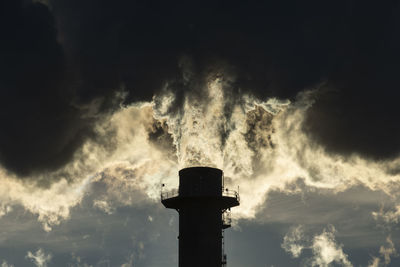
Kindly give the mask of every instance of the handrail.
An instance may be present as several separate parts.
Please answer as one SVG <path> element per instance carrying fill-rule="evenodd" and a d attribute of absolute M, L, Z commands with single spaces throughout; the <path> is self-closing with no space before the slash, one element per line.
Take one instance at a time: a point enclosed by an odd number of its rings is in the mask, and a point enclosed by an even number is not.
<path fill-rule="evenodd" d="M 166 191 L 161 190 L 161 200 L 164 200 L 170 198 L 179 196 L 179 190 L 175 188 L 175 189 L 170 190 Z"/>
<path fill-rule="evenodd" d="M 161 200 L 164 200 L 169 198 L 178 197 L 179 195 L 179 189 L 177 188 L 175 188 L 171 190 L 161 190 L 160 196 L 161 194 Z M 232 197 L 236 198 L 239 203 L 240 201 L 240 197 L 238 192 L 236 191 L 226 189 L 222 188 L 222 196 Z"/>
<path fill-rule="evenodd" d="M 222 193 L 223 196 L 232 197 L 236 198 L 239 203 L 240 201 L 240 197 L 238 192 L 233 190 L 224 189 L 223 188 Z"/>

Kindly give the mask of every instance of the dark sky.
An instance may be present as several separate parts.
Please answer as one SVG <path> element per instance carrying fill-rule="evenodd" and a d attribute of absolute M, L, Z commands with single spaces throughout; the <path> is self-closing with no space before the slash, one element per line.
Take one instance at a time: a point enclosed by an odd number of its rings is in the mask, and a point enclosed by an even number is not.
<path fill-rule="evenodd" d="M 227 246 L 233 256 L 231 266 L 322 266 L 314 240 L 328 242 L 338 255 L 344 243 L 344 256 L 333 263 L 346 266 L 347 259 L 355 266 L 397 266 L 384 260 L 386 254 L 395 255 L 387 238 L 397 247 L 400 238 L 396 223 L 400 212 L 396 190 L 400 184 L 400 123 L 398 110 L 400 95 L 400 1 L 311 0 L 251 1 L 228 1 L 38 0 L 0 0 L 0 178 L 5 194 L 0 200 L 0 240 L 2 267 L 35 265 L 35 257 L 51 255 L 50 266 L 176 266 L 176 247 L 167 244 L 175 241 L 177 223 L 167 226 L 172 214 L 160 208 L 152 194 L 157 183 L 144 177 L 158 177 L 152 166 L 143 171 L 140 154 L 168 167 L 167 177 L 176 176 L 186 132 L 174 130 L 188 121 L 189 110 L 197 110 L 198 118 L 215 122 L 214 113 L 224 118 L 224 124 L 218 124 L 217 135 L 197 120 L 188 131 L 196 139 L 198 129 L 206 129 L 211 134 L 202 140 L 218 138 L 225 165 L 241 175 L 241 166 L 251 165 L 252 171 L 245 174 L 263 189 L 258 204 L 251 205 L 252 215 L 241 212 L 230 240 L 238 246 Z M 115 168 L 134 169 L 133 187 L 146 203 L 141 206 L 131 199 L 109 203 L 108 188 L 102 199 L 95 197 L 90 178 Z M 259 103 L 274 99 L 290 102 L 289 108 L 280 115 L 266 115 L 261 111 L 246 113 L 246 96 Z M 294 233 L 300 228 L 309 239 L 302 257 L 290 256 L 282 244 L 284 237 Z M 222 80 L 224 103 L 221 109 L 211 104 L 218 97 L 203 89 L 210 86 L 210 76 Z M 267 158 L 288 159 L 297 162 L 290 181 L 270 177 L 286 177 L 287 171 L 279 173 L 283 161 L 270 162 Z M 226 164 L 232 159 L 224 152 L 243 149 L 238 142 L 241 135 L 246 136 L 243 145 L 252 156 Z M 158 114 L 168 93 L 174 95 L 161 119 Z M 237 113 L 240 107 L 246 115 L 245 128 L 242 132 Z M 121 233 L 121 225 L 131 225 L 129 241 Z M 311 218 L 303 220 L 299 211 L 289 212 L 296 204 Z M 273 210 L 268 198 L 278 201 L 279 210 Z M 367 233 L 382 235 L 369 243 Z M 373 257 L 381 257 L 379 265 L 372 265 Z M 143 103 L 155 104 L 153 111 L 148 110 Z M 129 167 L 114 167 L 122 162 L 129 162 Z M 46 231 L 36 235 L 41 223 Z M 298 179 L 305 179 L 304 188 L 298 185 Z M 85 226 L 94 222 L 96 231 Z M 107 188 L 115 186 L 113 182 L 105 182 Z M 263 251 L 275 251 L 270 258 Z M 316 155 L 315 163 L 310 159 L 312 152 Z M 312 91 L 306 101 L 301 97 Z M 245 183 L 232 177 L 233 183 Z M 51 199 L 59 194 L 63 196 L 55 201 Z M 239 257 L 238 250 L 248 253 Z M 301 191 L 291 190 L 291 184 Z M 346 199 L 341 203 L 339 193 Z"/>
<path fill-rule="evenodd" d="M 237 76 L 234 86 L 240 92 L 250 91 L 254 95 L 264 98 L 268 96 L 293 99 L 301 90 L 325 83 L 315 105 L 309 110 L 304 130 L 330 152 L 348 155 L 358 153 L 377 160 L 396 157 L 400 149 L 397 105 L 399 80 L 399 1 L 387 1 L 380 3 L 373 1 L 228 1 L 147 1 L 49 0 L 49 7 L 37 2 L 18 0 L 3 0 L 1 6 L 1 77 L 1 120 L 3 125 L 0 138 L 0 158 L 3 165 L 9 170 L 23 176 L 39 171 L 56 169 L 66 163 L 87 138 L 93 138 L 93 123 L 98 113 L 109 112 L 116 108 L 110 100 L 115 93 L 122 88 L 128 92 L 126 103 L 139 100 L 149 100 L 168 81 L 182 83 L 182 72 L 179 61 L 182 56 L 190 56 L 198 79 L 221 61 L 234 70 Z M 100 98 L 101 102 L 93 114 L 88 114 L 87 105 Z M 176 85 L 177 95 L 183 95 L 180 91 L 197 90 L 195 86 Z"/>

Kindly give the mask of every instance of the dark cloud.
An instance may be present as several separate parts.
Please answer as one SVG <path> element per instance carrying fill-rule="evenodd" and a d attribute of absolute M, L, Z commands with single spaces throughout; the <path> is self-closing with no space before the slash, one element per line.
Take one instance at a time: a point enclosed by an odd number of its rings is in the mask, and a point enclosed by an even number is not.
<path fill-rule="evenodd" d="M 400 148 L 398 138 L 399 130 L 395 107 L 397 96 L 398 79 L 396 73 L 398 66 L 398 15 L 397 0 L 378 4 L 367 1 L 265 1 L 261 3 L 254 1 L 202 1 L 187 3 L 183 1 L 76 1 L 54 0 L 50 3 L 54 7 L 64 46 L 80 70 L 82 97 L 104 96 L 123 85 L 130 94 L 130 100 L 148 98 L 167 80 L 175 80 L 174 86 L 180 96 L 184 90 L 199 90 L 195 85 L 176 82 L 182 79 L 179 61 L 183 55 L 190 57 L 195 81 L 220 61 L 231 67 L 237 77 L 234 86 L 241 91 L 249 90 L 257 96 L 293 97 L 299 91 L 324 81 L 337 90 L 337 94 L 321 97 L 310 111 L 305 129 L 317 140 L 331 151 L 346 154 L 355 152 L 378 158 L 386 158 L 396 155 Z"/>
<path fill-rule="evenodd" d="M 165 81 L 172 81 L 178 97 L 176 105 L 180 104 L 186 90 L 197 91 L 202 87 L 195 85 L 217 65 L 228 66 L 237 78 L 231 83 L 237 92 L 249 91 L 259 97 L 293 98 L 298 92 L 324 81 L 334 91 L 320 96 L 308 114 L 305 127 L 310 136 L 333 152 L 349 154 L 355 152 L 375 158 L 387 158 L 397 155 L 400 148 L 397 112 L 398 84 L 399 40 L 398 1 L 390 1 L 379 3 L 368 1 L 246 1 L 196 1 L 160 1 L 50 0 L 48 6 L 21 1 L 2 1 L 1 32 L 1 117 L 2 125 L 0 149 L 1 161 L 9 170 L 22 174 L 60 167 L 68 160 L 90 132 L 90 122 L 82 119 L 82 111 L 73 107 L 89 103 L 95 99 L 102 99 L 100 111 L 113 109 L 115 92 L 123 88 L 129 93 L 126 102 L 149 99 L 162 88 Z M 182 60 L 183 56 L 190 60 L 191 82 L 185 81 Z"/>
<path fill-rule="evenodd" d="M 8 169 L 20 175 L 26 175 L 38 170 L 56 169 L 70 159 L 74 151 L 82 142 L 83 138 L 86 134 L 86 122 L 80 118 L 80 112 L 71 105 L 72 93 L 66 85 L 67 74 L 65 67 L 65 60 L 62 48 L 56 40 L 56 31 L 53 17 L 46 6 L 42 5 L 12 0 L 14 1 L 2 1 L 0 11 L 0 119 L 1 123 L 0 140 L 0 161 Z"/>
<path fill-rule="evenodd" d="M 367 2 L 353 7 L 352 18 L 348 21 L 346 38 L 341 40 L 348 42 L 340 55 L 340 64 L 336 70 L 330 74 L 327 89 L 318 97 L 316 102 L 308 114 L 305 129 L 318 141 L 326 146 L 328 151 L 343 154 L 358 153 L 374 159 L 385 159 L 398 156 L 400 151 L 400 142 L 399 138 L 400 130 L 398 106 L 400 78 L 397 72 L 400 66 L 400 54 L 397 48 L 400 44 L 400 31 L 399 8 L 397 0 L 379 5 Z"/>
<path fill-rule="evenodd" d="M 396 73 L 399 63 L 398 45 L 399 41 L 398 1 L 391 1 L 377 4 L 371 1 L 259 1 L 201 1 L 188 3 L 183 1 L 78 1 L 52 0 L 52 4 L 66 49 L 73 56 L 81 71 L 83 96 L 104 95 L 123 85 L 130 94 L 128 101 L 151 97 L 166 80 L 175 80 L 174 88 L 181 97 L 184 90 L 198 90 L 199 78 L 221 62 L 230 67 L 237 77 L 233 86 L 239 91 L 249 91 L 260 97 L 274 96 L 291 99 L 300 91 L 324 81 L 331 87 L 335 89 L 336 93 L 322 96 L 309 112 L 305 130 L 316 140 L 327 147 L 329 151 L 348 154 L 355 152 L 375 158 L 387 158 L 397 155 L 400 145 L 397 137 L 400 131 L 395 109 L 399 82 Z M 182 56 L 190 57 L 194 83 L 178 83 L 183 77 L 179 62 Z"/>
<path fill-rule="evenodd" d="M 155 90 L 159 90 L 166 79 L 179 79 L 181 72 L 179 65 L 180 58 L 185 55 L 191 58 L 193 65 L 193 72 L 199 75 L 209 70 L 216 63 L 222 61 L 233 67 L 238 77 L 237 86 L 245 90 L 251 90 L 258 95 L 287 97 L 309 85 L 318 81 L 332 66 L 336 53 L 335 49 L 336 39 L 340 26 L 336 25 L 338 12 L 344 13 L 340 4 L 320 4 L 316 1 L 305 4 L 296 1 L 281 3 L 244 3 L 237 1 L 202 1 L 187 3 L 183 1 L 96 1 L 92 0 L 81 1 L 52 0 L 51 4 L 58 23 L 62 41 L 67 52 L 72 58 L 80 72 L 82 96 L 103 95 L 123 85 L 130 93 L 132 98 L 151 97 Z"/>

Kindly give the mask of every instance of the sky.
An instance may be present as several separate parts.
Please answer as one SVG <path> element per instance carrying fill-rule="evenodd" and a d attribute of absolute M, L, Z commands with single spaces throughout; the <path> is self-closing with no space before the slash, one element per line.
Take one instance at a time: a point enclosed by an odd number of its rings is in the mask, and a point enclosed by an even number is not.
<path fill-rule="evenodd" d="M 233 227 L 226 230 L 225 239 L 229 267 L 332 266 L 376 267 L 400 265 L 400 129 L 398 105 L 400 97 L 400 5 L 399 1 L 312 0 L 254 1 L 216 1 L 38 0 L 0 0 L 0 267 L 37 266 L 65 266 L 178 267 L 178 215 L 176 211 L 165 209 L 160 202 L 161 184 L 168 191 L 178 187 L 178 170 L 193 166 L 208 166 L 223 169 L 226 187 L 240 192 L 240 206 L 232 209 Z"/>

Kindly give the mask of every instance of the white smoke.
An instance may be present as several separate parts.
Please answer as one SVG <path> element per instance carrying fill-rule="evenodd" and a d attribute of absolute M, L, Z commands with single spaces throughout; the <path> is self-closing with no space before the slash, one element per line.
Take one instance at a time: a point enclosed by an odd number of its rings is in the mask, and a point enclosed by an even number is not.
<path fill-rule="evenodd" d="M 163 182 L 170 188 L 178 187 L 178 170 L 183 167 L 203 165 L 221 168 L 225 176 L 225 185 L 233 189 L 240 187 L 241 204 L 233 213 L 234 218 L 254 218 L 259 206 L 266 201 L 271 190 L 289 191 L 288 185 L 302 178 L 307 186 L 340 192 L 359 184 L 373 190 L 381 190 L 390 195 L 398 194 L 393 185 L 399 183 L 400 175 L 389 171 L 400 164 L 400 158 L 389 161 L 374 162 L 355 155 L 343 157 L 326 153 L 324 148 L 310 140 L 302 129 L 306 111 L 313 104 L 315 92 L 319 89 L 303 91 L 293 103 L 272 98 L 262 100 L 249 95 L 233 94 L 230 87 L 232 78 L 221 75 L 209 75 L 200 94 L 187 93 L 181 108 L 171 109 L 175 102 L 174 89 L 167 86 L 162 94 L 155 96 L 152 102 L 146 102 L 123 106 L 113 114 L 105 116 L 96 126 L 97 138 L 86 142 L 70 163 L 60 170 L 36 175 L 32 180 L 39 181 L 54 180 L 58 181 L 45 188 L 36 186 L 30 179 L 23 182 L 0 168 L 0 215 L 5 214 L 15 205 L 22 205 L 27 210 L 37 215 L 45 230 L 50 231 L 51 227 L 70 217 L 70 208 L 76 206 L 94 183 L 103 182 L 108 188 L 103 196 L 95 199 L 94 206 L 112 214 L 113 205 L 132 205 L 141 201 L 143 197 L 153 201 L 159 201 L 160 187 Z M 132 191 L 142 192 L 133 196 Z M 396 214 L 390 216 L 397 219 Z"/>

